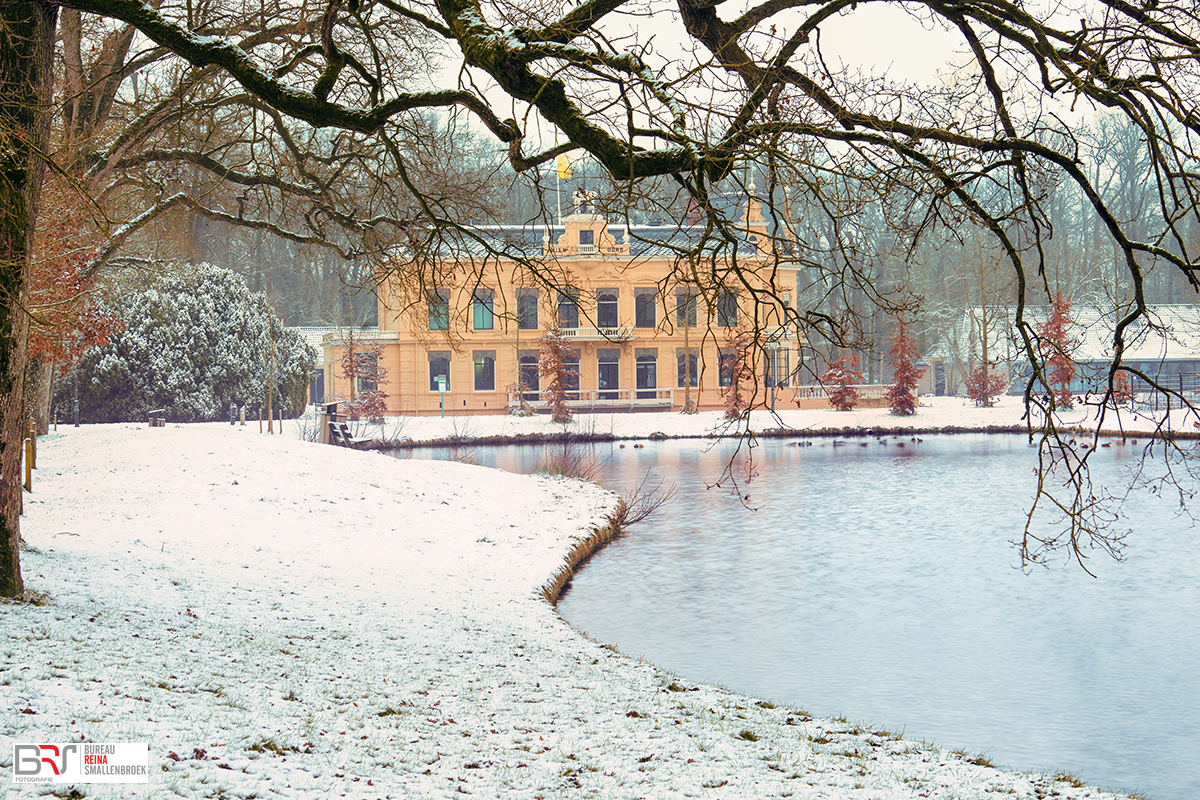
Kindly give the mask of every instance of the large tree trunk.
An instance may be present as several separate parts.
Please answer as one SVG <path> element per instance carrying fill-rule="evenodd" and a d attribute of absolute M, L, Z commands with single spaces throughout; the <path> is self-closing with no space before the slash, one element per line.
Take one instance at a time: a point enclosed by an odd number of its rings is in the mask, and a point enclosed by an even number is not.
<path fill-rule="evenodd" d="M 39 436 L 44 435 L 49 432 L 52 399 L 54 390 L 57 364 L 34 358 L 30 359 L 26 375 L 26 407 L 27 415 L 34 425 Z"/>
<path fill-rule="evenodd" d="M 23 446 L 24 393 L 23 386 L 26 365 L 28 318 L 25 311 L 30 247 L 36 215 L 37 201 L 44 165 L 39 155 L 48 139 L 54 33 L 58 9 L 53 3 L 0 0 L 0 300 L 0 426 L 0 543 L 0 596 L 13 597 L 23 593 L 18 550 L 20 535 L 18 518 L 22 492 L 21 465 Z"/>

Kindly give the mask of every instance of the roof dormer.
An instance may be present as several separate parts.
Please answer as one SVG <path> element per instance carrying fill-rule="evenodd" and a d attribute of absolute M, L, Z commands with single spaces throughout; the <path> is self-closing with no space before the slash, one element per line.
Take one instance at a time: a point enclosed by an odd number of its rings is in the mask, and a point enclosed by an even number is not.
<path fill-rule="evenodd" d="M 630 256 L 629 243 L 618 244 L 615 238 L 609 231 L 607 218 L 596 212 L 595 202 L 597 194 L 583 190 L 575 191 L 573 199 L 576 212 L 563 218 L 563 232 L 553 244 L 548 239 L 544 240 L 544 254 L 562 257 L 595 257 Z"/>

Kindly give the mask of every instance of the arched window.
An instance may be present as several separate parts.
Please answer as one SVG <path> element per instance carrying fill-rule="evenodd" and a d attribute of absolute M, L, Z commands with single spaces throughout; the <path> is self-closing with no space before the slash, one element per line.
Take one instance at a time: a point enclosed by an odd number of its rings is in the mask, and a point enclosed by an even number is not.
<path fill-rule="evenodd" d="M 495 350 L 490 350 L 473 352 L 474 387 L 475 391 L 495 391 Z"/>
<path fill-rule="evenodd" d="M 597 291 L 597 327 L 602 328 L 614 328 L 618 326 L 618 290 L 614 288 L 602 288 Z"/>
<path fill-rule="evenodd" d="M 637 394 L 637 399 L 655 399 L 657 395 L 657 381 L 656 377 L 657 365 L 657 349 L 649 348 L 640 348 L 635 350 L 635 371 Z"/>
<path fill-rule="evenodd" d="M 620 396 L 617 391 L 619 384 L 620 350 L 615 348 L 597 349 L 598 373 L 598 387 L 600 391 L 599 398 L 603 400 L 616 400 Z"/>
<path fill-rule="evenodd" d="M 430 386 L 430 392 L 436 392 L 440 390 L 449 391 L 450 387 L 450 351 L 430 351 L 428 354 Z M 440 387 L 441 382 L 444 386 Z"/>
<path fill-rule="evenodd" d="M 535 350 L 521 350 L 519 355 L 520 363 L 520 374 L 521 384 L 524 391 L 523 399 L 530 402 L 537 401 L 540 397 L 539 352 Z"/>
<path fill-rule="evenodd" d="M 693 387 L 698 386 L 699 364 L 698 349 L 690 348 L 685 352 L 683 348 L 678 348 L 677 353 L 678 379 L 677 386 L 682 387 L 688 386 Z"/>
<path fill-rule="evenodd" d="M 518 326 L 519 330 L 538 330 L 538 289 L 519 289 L 517 298 Z"/>
<path fill-rule="evenodd" d="M 575 329 L 579 327 L 579 312 L 577 298 L 570 293 L 560 292 L 558 296 L 558 304 L 557 308 L 558 322 L 559 327 L 563 329 Z"/>
<path fill-rule="evenodd" d="M 639 328 L 655 328 L 657 323 L 656 319 L 657 289 L 648 287 L 634 289 L 635 313 L 635 326 Z"/>
<path fill-rule="evenodd" d="M 472 306 L 473 330 L 494 330 L 494 293 L 492 289 L 486 288 L 475 289 Z"/>
<path fill-rule="evenodd" d="M 431 292 L 428 297 L 428 325 L 430 331 L 441 331 L 449 329 L 449 291 L 444 289 L 438 289 Z"/>

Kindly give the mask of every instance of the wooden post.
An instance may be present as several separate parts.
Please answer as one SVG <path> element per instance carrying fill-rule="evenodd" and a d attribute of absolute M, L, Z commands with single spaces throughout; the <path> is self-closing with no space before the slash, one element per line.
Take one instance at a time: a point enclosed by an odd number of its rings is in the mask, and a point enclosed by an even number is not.
<path fill-rule="evenodd" d="M 36 426 L 33 420 L 30 420 L 29 427 L 30 457 L 31 469 L 37 469 L 37 437 Z"/>
<path fill-rule="evenodd" d="M 25 450 L 25 476 L 24 489 L 32 493 L 32 471 L 31 473 L 32 447 L 31 440 L 27 438 L 24 440 Z"/>

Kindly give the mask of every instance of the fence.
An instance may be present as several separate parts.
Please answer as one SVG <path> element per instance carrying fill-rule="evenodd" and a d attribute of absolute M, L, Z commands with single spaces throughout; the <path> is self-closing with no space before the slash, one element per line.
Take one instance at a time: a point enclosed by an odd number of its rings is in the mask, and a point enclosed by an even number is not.
<path fill-rule="evenodd" d="M 1165 395 L 1138 378 L 1134 378 L 1131 385 L 1134 395 L 1134 409 L 1146 411 L 1163 411 L 1183 407 L 1179 397 Z M 1166 389 L 1178 392 L 1186 400 L 1195 405 L 1200 404 L 1200 373 L 1181 373 L 1174 375 L 1159 376 L 1158 384 Z"/>
<path fill-rule="evenodd" d="M 638 389 L 587 389 L 568 392 L 567 406 L 573 410 L 596 409 L 610 410 L 646 408 L 667 409 L 674 407 L 675 388 Z M 526 406 L 537 411 L 549 410 L 549 404 L 535 392 L 525 392 L 524 397 Z M 507 396 L 508 408 L 515 409 L 521 406 L 520 393 L 510 391 Z"/>
<path fill-rule="evenodd" d="M 882 400 L 891 386 L 890 384 L 875 384 L 873 385 L 852 385 L 861 400 Z M 797 399 L 805 399 L 814 400 L 823 399 L 828 400 L 828 387 L 823 385 L 806 385 L 794 387 L 797 394 Z M 786 389 L 788 387 L 778 387 Z"/>

